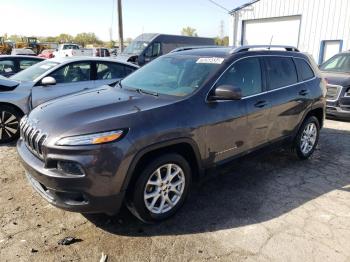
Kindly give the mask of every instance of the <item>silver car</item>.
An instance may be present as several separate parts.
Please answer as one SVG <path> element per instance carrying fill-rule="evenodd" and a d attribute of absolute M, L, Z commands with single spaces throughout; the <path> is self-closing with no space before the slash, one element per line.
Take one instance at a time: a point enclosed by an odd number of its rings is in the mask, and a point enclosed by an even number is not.
<path fill-rule="evenodd" d="M 9 79 L 5 78 L 0 78 L 0 143 L 4 143 L 12 141 L 18 138 L 19 134 L 19 122 L 22 116 L 37 106 L 52 99 L 99 86 L 112 84 L 123 78 L 138 68 L 135 64 L 118 62 L 112 59 L 89 57 L 68 57 L 66 58 L 53 58 L 36 64 L 16 74 Z"/>

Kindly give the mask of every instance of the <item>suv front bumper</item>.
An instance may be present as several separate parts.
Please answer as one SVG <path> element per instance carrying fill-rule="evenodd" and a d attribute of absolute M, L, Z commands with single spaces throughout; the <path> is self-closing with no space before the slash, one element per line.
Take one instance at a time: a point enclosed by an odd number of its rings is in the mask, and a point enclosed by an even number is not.
<path fill-rule="evenodd" d="M 53 205 L 57 207 L 68 211 L 84 213 L 99 213 L 114 214 L 118 212 L 123 202 L 125 192 L 115 192 L 114 188 L 119 188 L 115 184 L 115 176 L 111 176 L 98 174 L 92 175 L 90 172 L 83 176 L 78 176 L 62 174 L 55 169 L 45 167 L 45 163 L 32 154 L 28 149 L 22 139 L 19 139 L 17 143 L 17 150 L 29 181 L 33 188 L 46 200 Z M 84 155 L 83 158 L 87 159 L 91 159 L 90 155 Z M 65 157 L 60 154 L 60 158 Z M 81 155 L 79 161 L 82 162 Z"/>
<path fill-rule="evenodd" d="M 343 97 L 336 101 L 327 101 L 327 103 L 326 112 L 328 116 L 333 116 L 339 118 L 350 119 L 350 97 Z"/>

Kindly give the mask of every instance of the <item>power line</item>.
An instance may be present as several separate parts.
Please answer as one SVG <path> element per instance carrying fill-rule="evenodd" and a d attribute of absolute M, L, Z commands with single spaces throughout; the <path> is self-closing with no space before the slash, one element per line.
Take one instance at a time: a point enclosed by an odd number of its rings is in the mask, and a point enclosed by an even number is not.
<path fill-rule="evenodd" d="M 232 11 L 228 9 L 216 2 L 212 0 L 207 0 L 210 2 L 220 8 L 228 12 Z"/>

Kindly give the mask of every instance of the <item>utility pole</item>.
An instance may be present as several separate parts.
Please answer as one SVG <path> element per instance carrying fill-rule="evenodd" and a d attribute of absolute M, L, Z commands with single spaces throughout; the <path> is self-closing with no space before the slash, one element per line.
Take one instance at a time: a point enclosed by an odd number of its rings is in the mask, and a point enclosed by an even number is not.
<path fill-rule="evenodd" d="M 118 21 L 119 35 L 119 39 L 120 51 L 122 52 L 124 48 L 123 34 L 123 30 L 122 13 L 122 4 L 121 0 L 118 0 Z"/>

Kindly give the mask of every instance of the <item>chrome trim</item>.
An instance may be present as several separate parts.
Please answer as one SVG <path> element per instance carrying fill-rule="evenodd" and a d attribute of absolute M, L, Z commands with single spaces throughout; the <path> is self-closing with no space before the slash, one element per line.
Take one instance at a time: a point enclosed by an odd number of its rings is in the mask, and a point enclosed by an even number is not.
<path fill-rule="evenodd" d="M 43 152 L 43 147 L 47 138 L 47 134 L 38 129 L 31 123 L 25 119 L 23 122 L 21 129 L 20 128 L 21 137 L 29 151 L 42 160 L 44 159 Z"/>
<path fill-rule="evenodd" d="M 313 68 L 309 62 L 304 58 L 291 56 L 281 55 L 256 55 L 252 56 L 246 56 L 232 62 L 217 79 L 207 93 L 205 101 L 208 102 L 212 102 L 208 100 L 209 93 L 214 89 L 216 84 L 229 69 L 236 63 L 244 59 L 258 57 L 286 57 L 294 59 L 302 59 L 306 61 L 312 70 L 314 74 L 314 77 L 310 79 L 303 81 L 290 85 L 271 90 L 267 90 L 263 92 L 256 94 L 244 97 L 243 96 L 241 100 L 257 96 L 276 91 L 286 88 L 305 83 L 312 81 L 316 79 L 316 74 Z M 234 100 L 214 100 L 213 102 L 227 102 L 232 101 Z"/>
<path fill-rule="evenodd" d="M 331 102 L 335 102 L 339 99 L 343 86 L 330 84 L 327 84 L 326 88 L 327 87 L 329 87 L 327 86 L 337 88 L 337 95 L 335 99 L 326 99 L 326 101 Z M 327 94 L 328 92 L 328 88 L 327 89 Z"/>

